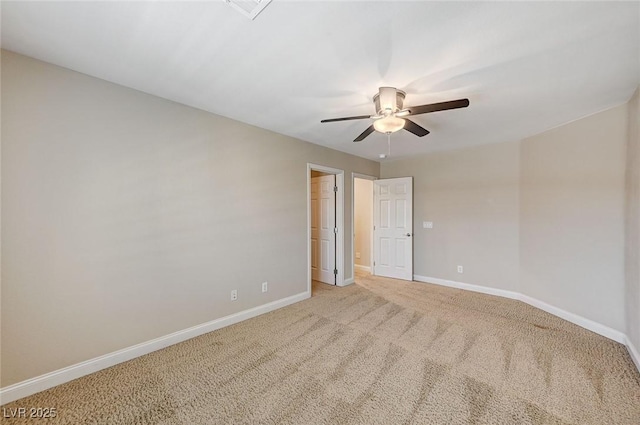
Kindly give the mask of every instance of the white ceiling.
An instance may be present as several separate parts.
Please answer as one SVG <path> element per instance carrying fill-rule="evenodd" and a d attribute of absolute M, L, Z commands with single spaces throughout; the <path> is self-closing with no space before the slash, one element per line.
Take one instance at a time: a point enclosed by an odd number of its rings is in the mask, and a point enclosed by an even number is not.
<path fill-rule="evenodd" d="M 469 108 L 415 116 L 414 121 L 432 132 L 421 139 L 405 131 L 391 135 L 392 158 L 474 145 L 520 139 L 627 101 L 640 82 L 640 2 L 401 2 L 395 1 L 323 2 L 274 0 L 253 22 L 220 0 L 193 2 L 1 2 L 2 48 L 14 51 L 119 84 L 261 127 L 374 160 L 387 149 L 387 136 L 376 132 L 359 144 L 351 141 L 370 124 L 366 120 L 321 124 L 320 119 L 375 113 L 371 98 L 380 86 L 394 86 L 407 92 L 405 106 L 469 97 Z"/>

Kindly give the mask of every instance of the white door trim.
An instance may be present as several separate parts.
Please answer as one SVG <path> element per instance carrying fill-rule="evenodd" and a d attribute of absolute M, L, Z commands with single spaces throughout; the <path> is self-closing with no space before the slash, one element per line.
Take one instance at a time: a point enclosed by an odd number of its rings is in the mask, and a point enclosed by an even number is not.
<path fill-rule="evenodd" d="M 344 170 L 337 169 L 313 163 L 307 163 L 307 291 L 311 291 L 312 278 L 311 275 L 311 171 L 313 170 L 336 175 L 336 184 L 338 191 L 336 198 L 336 226 L 338 230 L 336 241 L 336 267 L 338 271 L 336 278 L 336 286 L 345 286 L 344 271 Z"/>
<path fill-rule="evenodd" d="M 356 178 L 373 181 L 377 180 L 379 177 L 353 172 L 351 174 L 351 248 L 351 253 L 352 275 L 349 280 L 353 282 L 355 278 L 355 260 L 354 256 L 355 248 L 355 242 L 354 237 L 355 231 L 354 227 L 355 223 L 355 180 Z M 371 228 L 370 260 L 369 271 L 372 271 L 374 252 L 373 245 L 374 247 L 373 238 L 373 228 Z M 373 216 L 373 193 L 372 198 L 371 212 Z"/>

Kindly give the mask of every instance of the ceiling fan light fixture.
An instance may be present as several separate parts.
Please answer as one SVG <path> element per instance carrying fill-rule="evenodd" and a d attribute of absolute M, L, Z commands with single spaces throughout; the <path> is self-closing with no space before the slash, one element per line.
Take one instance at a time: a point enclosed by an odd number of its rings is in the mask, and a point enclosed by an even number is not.
<path fill-rule="evenodd" d="M 406 117 L 434 112 L 469 107 L 469 99 L 462 99 L 408 107 L 403 109 L 405 97 L 406 93 L 393 87 L 380 87 L 378 92 L 373 98 L 376 110 L 375 115 L 363 115 L 321 120 L 321 123 L 367 119 L 373 120 L 373 124 L 368 127 L 357 137 L 353 141 L 359 143 L 375 131 L 389 135 L 402 129 L 404 129 L 418 137 L 427 136 L 430 132 L 413 121 L 409 119 L 402 119 Z M 390 136 L 388 140 L 390 147 Z"/>
<path fill-rule="evenodd" d="M 373 125 L 375 130 L 382 133 L 388 134 L 396 132 L 404 128 L 405 120 L 391 115 L 374 121 Z"/>

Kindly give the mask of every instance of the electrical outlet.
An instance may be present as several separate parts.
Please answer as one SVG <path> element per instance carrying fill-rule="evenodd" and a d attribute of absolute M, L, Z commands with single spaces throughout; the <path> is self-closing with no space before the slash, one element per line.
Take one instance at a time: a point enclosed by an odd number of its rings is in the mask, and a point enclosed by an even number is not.
<path fill-rule="evenodd" d="M 360 252 L 356 252 L 355 254 L 355 258 L 358 259 L 362 258 L 361 257 L 361 256 Z"/>
<path fill-rule="evenodd" d="M 463 266 L 459 265 L 457 267 L 457 272 L 459 273 L 463 273 Z"/>
<path fill-rule="evenodd" d="M 238 299 L 238 291 L 236 290 L 232 290 L 231 293 L 231 300 L 234 301 Z"/>
<path fill-rule="evenodd" d="M 267 283 L 266 281 L 262 283 L 262 291 L 263 293 L 268 291 L 268 281 Z"/>

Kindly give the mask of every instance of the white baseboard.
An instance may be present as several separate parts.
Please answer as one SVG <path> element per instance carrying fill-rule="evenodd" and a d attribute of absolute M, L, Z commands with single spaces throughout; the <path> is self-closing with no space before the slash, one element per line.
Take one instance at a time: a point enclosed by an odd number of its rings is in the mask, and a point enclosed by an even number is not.
<path fill-rule="evenodd" d="M 352 277 L 351 278 L 344 280 L 342 284 L 338 284 L 338 286 L 346 286 L 354 283 L 356 278 Z"/>
<path fill-rule="evenodd" d="M 594 321 L 564 310 L 531 297 L 517 292 L 459 282 L 436 278 L 414 275 L 414 281 L 429 283 L 493 295 L 518 300 L 526 303 L 556 316 L 596 333 L 623 344 L 628 345 L 629 340 L 624 333 L 611 328 Z M 636 361 L 636 367 L 639 362 Z"/>
<path fill-rule="evenodd" d="M 566 320 L 591 331 L 606 337 L 622 344 L 625 344 L 627 339 L 625 334 L 621 332 L 599 323 L 559 308 L 523 294 L 520 294 L 519 300 Z"/>
<path fill-rule="evenodd" d="M 370 273 L 371 273 L 371 267 L 357 264 L 354 264 L 354 268 L 358 270 L 364 271 Z"/>
<path fill-rule="evenodd" d="M 626 339 L 626 344 L 628 351 L 638 370 L 640 371 L 640 353 L 627 336 Z"/>
<path fill-rule="evenodd" d="M 414 275 L 413 280 L 420 282 L 437 284 L 437 285 L 472 291 L 486 294 L 499 296 L 512 299 L 520 299 L 520 294 L 516 292 L 500 289 L 470 284 L 448 280 L 438 278 L 434 278 L 416 275 Z"/>
<path fill-rule="evenodd" d="M 98 357 L 79 363 L 42 375 L 5 387 L 0 389 L 0 405 L 5 404 L 98 371 L 135 358 L 227 326 L 237 323 L 309 298 L 312 295 L 308 291 L 233 314 L 179 331 Z"/>

